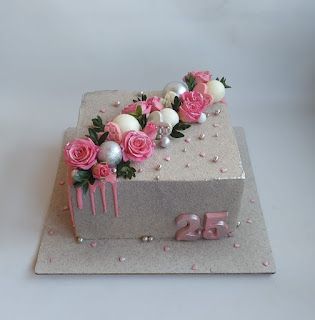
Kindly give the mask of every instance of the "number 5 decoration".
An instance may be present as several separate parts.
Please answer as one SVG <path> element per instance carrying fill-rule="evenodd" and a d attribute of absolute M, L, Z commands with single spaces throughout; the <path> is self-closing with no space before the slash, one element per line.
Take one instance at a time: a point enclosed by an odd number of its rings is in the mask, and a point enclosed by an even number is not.
<path fill-rule="evenodd" d="M 201 225 L 201 221 L 199 216 L 195 214 L 191 214 L 183 213 L 176 217 L 175 222 L 177 226 L 181 226 L 181 228 L 176 232 L 175 236 L 176 240 L 183 241 L 190 241 L 197 240 L 203 238 L 209 240 L 216 240 L 222 238 L 228 234 L 229 230 L 227 223 L 228 212 L 210 212 L 204 214 L 204 224 L 202 229 Z"/>

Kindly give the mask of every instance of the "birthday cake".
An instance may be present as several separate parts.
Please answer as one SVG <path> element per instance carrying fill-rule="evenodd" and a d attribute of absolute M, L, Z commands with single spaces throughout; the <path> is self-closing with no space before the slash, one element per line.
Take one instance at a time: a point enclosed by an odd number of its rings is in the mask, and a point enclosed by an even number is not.
<path fill-rule="evenodd" d="M 202 240 L 217 240 L 228 236 L 236 228 L 244 185 L 245 176 L 237 143 L 229 119 L 228 111 L 224 96 L 228 86 L 225 78 L 212 79 L 209 71 L 193 71 L 184 76 L 183 81 L 169 82 L 163 90 L 146 92 L 130 92 L 114 90 L 92 92 L 85 94 L 82 100 L 78 124 L 64 150 L 64 157 L 67 168 L 67 183 L 68 201 L 74 233 L 79 242 L 89 239 L 138 239 L 145 242 L 157 239 L 165 239 L 177 241 Z"/>

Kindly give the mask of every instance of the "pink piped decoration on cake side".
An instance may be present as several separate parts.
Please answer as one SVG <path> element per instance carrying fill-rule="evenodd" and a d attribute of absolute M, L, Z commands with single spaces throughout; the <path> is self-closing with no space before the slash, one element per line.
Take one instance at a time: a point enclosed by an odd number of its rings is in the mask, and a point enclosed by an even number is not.
<path fill-rule="evenodd" d="M 48 230 L 48 234 L 51 236 L 55 234 L 55 231 L 53 229 L 49 228 Z"/>
<path fill-rule="evenodd" d="M 268 267 L 270 265 L 269 261 L 264 261 L 262 262 L 263 266 Z"/>
<path fill-rule="evenodd" d="M 191 268 L 191 270 L 196 271 L 198 268 L 196 264 L 193 264 Z"/>
<path fill-rule="evenodd" d="M 236 248 L 240 248 L 240 244 L 238 243 L 234 243 L 233 247 Z"/>
<path fill-rule="evenodd" d="M 226 168 L 220 168 L 220 172 L 223 173 L 225 173 L 229 170 Z"/>
<path fill-rule="evenodd" d="M 97 242 L 96 241 L 92 241 L 90 244 L 90 247 L 95 248 L 97 246 Z"/>
<path fill-rule="evenodd" d="M 126 258 L 121 256 L 119 258 L 120 263 L 121 262 L 127 261 L 126 260 Z"/>
<path fill-rule="evenodd" d="M 190 143 L 191 142 L 191 138 L 185 138 L 185 142 L 188 143 Z"/>
<path fill-rule="evenodd" d="M 89 193 L 90 197 L 91 209 L 94 216 L 96 213 L 95 198 L 96 184 L 91 185 L 90 183 L 89 188 Z"/>
<path fill-rule="evenodd" d="M 170 161 L 171 159 L 171 157 L 169 156 L 167 156 L 163 159 L 166 161 Z"/>

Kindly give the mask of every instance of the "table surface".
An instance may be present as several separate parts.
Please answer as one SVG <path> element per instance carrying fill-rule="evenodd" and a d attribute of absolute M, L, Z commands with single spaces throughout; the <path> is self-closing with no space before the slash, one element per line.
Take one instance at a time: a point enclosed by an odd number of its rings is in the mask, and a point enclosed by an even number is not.
<path fill-rule="evenodd" d="M 107 3 L 100 1 L 13 1 L 1 3 L 0 97 L 1 173 L 0 274 L 0 307 L 2 319 L 90 319 L 102 317 L 109 319 L 189 319 L 210 318 L 265 319 L 269 317 L 284 319 L 313 319 L 315 286 L 314 257 L 313 251 L 315 219 L 314 215 L 315 111 L 314 100 L 315 48 L 312 33 L 314 29 L 314 3 L 309 1 L 203 1 L 193 4 L 189 1 L 139 1 L 133 4 L 122 1 Z M 82 92 L 102 89 L 145 90 L 162 88 L 167 81 L 180 79 L 187 70 L 210 68 L 215 75 L 227 77 L 233 88 L 227 92 L 232 124 L 245 128 L 258 188 L 277 267 L 277 274 L 270 276 L 57 276 L 35 276 L 34 263 L 53 186 L 64 129 L 75 125 Z"/>

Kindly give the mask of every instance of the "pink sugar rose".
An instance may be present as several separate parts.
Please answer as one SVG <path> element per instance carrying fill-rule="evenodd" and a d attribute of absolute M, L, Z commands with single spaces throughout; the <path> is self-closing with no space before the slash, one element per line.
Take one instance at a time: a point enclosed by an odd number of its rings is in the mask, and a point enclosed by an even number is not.
<path fill-rule="evenodd" d="M 147 104 L 147 101 L 140 101 L 133 103 L 126 106 L 124 108 L 121 113 L 128 114 L 136 112 L 137 106 L 141 106 L 142 112 L 142 114 L 149 114 L 151 111 L 151 106 Z"/>
<path fill-rule="evenodd" d="M 188 73 L 193 76 L 196 82 L 196 84 L 201 83 L 206 83 L 211 80 L 211 75 L 209 71 L 193 71 Z"/>
<path fill-rule="evenodd" d="M 150 121 L 146 124 L 146 125 L 144 129 L 143 130 L 144 133 L 148 135 L 147 136 L 152 140 L 155 140 L 157 133 L 158 129 L 156 124 Z"/>
<path fill-rule="evenodd" d="M 96 179 L 103 179 L 110 174 L 110 169 L 107 163 L 98 163 L 93 166 L 92 171 L 93 177 Z"/>
<path fill-rule="evenodd" d="M 123 156 L 123 160 L 126 161 L 130 160 L 137 162 L 141 162 L 149 158 L 153 153 L 155 145 L 153 141 L 149 137 L 147 134 L 141 131 L 128 131 L 123 134 L 121 145 Z"/>
<path fill-rule="evenodd" d="M 71 142 L 67 143 L 64 150 L 64 156 L 66 163 L 70 166 L 86 170 L 90 169 L 93 165 L 97 162 L 96 157 L 99 150 L 99 147 L 95 145 L 91 139 L 87 138 L 86 139 L 82 138 L 83 139 L 76 139 Z"/>
<path fill-rule="evenodd" d="M 187 92 L 183 93 L 180 97 L 181 101 L 181 105 L 179 108 L 179 116 L 180 120 L 184 122 L 191 123 L 197 122 L 200 117 L 201 113 L 205 110 L 208 105 L 212 103 L 213 99 L 213 97 L 207 94 L 202 94 L 198 92 L 192 91 L 191 92 Z"/>
<path fill-rule="evenodd" d="M 159 111 L 164 108 L 163 104 L 161 102 L 161 98 L 156 96 L 155 96 L 148 98 L 146 101 L 148 107 L 150 107 L 150 112 L 157 111 Z"/>

